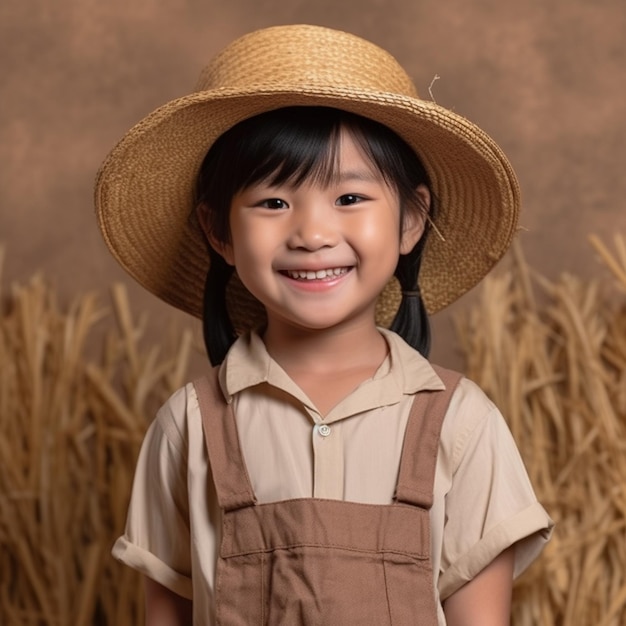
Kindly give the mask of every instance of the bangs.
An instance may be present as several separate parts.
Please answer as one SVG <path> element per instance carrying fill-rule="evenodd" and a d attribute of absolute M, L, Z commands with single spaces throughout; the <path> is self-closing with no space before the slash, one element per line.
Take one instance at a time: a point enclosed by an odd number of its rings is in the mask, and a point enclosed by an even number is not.
<path fill-rule="evenodd" d="M 325 186 L 331 184 L 338 174 L 339 145 L 341 128 L 341 118 L 331 109 L 319 109 L 315 115 L 306 115 L 306 112 L 297 108 L 291 108 L 271 112 L 247 121 L 254 123 L 256 132 L 246 134 L 245 149 L 240 155 L 239 163 L 242 174 L 248 173 L 240 182 L 237 192 L 258 183 L 266 183 L 277 186 L 287 184 L 296 187 L 308 182 Z"/>

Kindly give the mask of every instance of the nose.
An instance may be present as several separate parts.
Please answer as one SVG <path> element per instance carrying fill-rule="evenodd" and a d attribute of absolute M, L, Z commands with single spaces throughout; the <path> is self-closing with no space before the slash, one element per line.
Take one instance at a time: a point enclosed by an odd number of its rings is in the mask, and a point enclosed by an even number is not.
<path fill-rule="evenodd" d="M 332 208 L 325 207 L 322 203 L 298 207 L 293 213 L 293 224 L 287 244 L 289 248 L 313 251 L 326 247 L 333 247 L 337 245 L 339 235 L 336 221 L 333 214 Z"/>

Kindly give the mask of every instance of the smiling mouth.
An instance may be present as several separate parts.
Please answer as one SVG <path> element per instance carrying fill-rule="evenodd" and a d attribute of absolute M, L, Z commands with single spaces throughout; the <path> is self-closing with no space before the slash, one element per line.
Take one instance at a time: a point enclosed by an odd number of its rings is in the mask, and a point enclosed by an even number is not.
<path fill-rule="evenodd" d="M 309 281 L 316 280 L 321 280 L 338 277 L 347 273 L 350 268 L 346 267 L 339 267 L 337 268 L 331 268 L 312 271 L 314 270 L 287 270 L 283 273 L 291 278 L 297 280 Z"/>

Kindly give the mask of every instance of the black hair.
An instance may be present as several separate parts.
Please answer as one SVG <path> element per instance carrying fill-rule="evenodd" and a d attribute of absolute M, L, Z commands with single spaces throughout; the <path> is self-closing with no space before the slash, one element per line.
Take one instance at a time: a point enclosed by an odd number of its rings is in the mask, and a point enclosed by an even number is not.
<path fill-rule="evenodd" d="M 256 183 L 267 182 L 272 185 L 290 184 L 297 186 L 308 180 L 328 185 L 336 174 L 337 149 L 342 128 L 348 131 L 399 198 L 402 228 L 407 211 L 421 211 L 432 219 L 435 209 L 435 199 L 427 172 L 414 150 L 395 133 L 382 124 L 349 112 L 326 107 L 288 107 L 264 113 L 240 122 L 218 138 L 208 151 L 201 166 L 197 182 L 197 204 L 205 206 L 207 226 L 218 241 L 229 243 L 231 238 L 229 225 L 231 200 L 236 194 Z M 430 348 L 430 329 L 427 313 L 417 284 L 423 251 L 430 222 L 428 220 L 422 236 L 410 253 L 400 256 L 395 272 L 403 294 L 400 306 L 390 328 L 426 357 Z M 236 336 L 226 305 L 226 288 L 234 270 L 209 244 L 210 266 L 205 286 L 203 319 L 204 339 L 209 357 L 213 365 L 221 363 Z M 416 189 L 424 184 L 430 192 L 430 205 L 426 206 Z"/>

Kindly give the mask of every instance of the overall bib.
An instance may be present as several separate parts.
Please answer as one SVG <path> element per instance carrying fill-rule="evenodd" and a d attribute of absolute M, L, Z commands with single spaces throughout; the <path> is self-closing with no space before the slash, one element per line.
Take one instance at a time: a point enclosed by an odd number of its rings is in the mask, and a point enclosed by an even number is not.
<path fill-rule="evenodd" d="M 432 505 L 435 468 L 442 421 L 460 375 L 440 368 L 435 369 L 447 388 L 442 391 L 424 391 L 416 394 L 407 423 L 394 502 L 389 505 L 370 505 L 337 500 L 306 498 L 261 504 L 256 502 L 240 447 L 233 408 L 226 403 L 219 387 L 216 373 L 195 382 L 209 457 L 219 503 L 223 513 L 222 538 L 216 572 L 215 595 L 217 623 L 225 626 L 272 625 L 303 626 L 350 625 L 437 626 L 437 614 L 432 574 L 429 510 Z"/>

